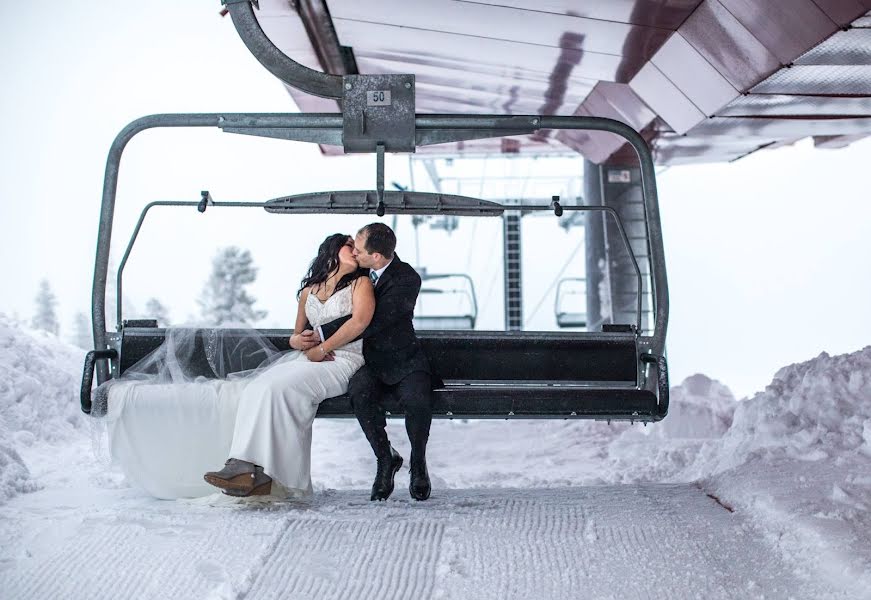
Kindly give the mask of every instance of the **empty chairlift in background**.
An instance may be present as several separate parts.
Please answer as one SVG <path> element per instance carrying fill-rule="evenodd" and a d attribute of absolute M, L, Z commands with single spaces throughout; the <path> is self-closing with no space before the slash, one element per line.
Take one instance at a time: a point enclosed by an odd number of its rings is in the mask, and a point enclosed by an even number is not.
<path fill-rule="evenodd" d="M 555 298 L 555 315 L 558 328 L 582 328 L 587 326 L 586 301 L 587 291 L 585 278 L 563 278 L 558 282 Z"/>
<path fill-rule="evenodd" d="M 427 330 L 474 330 L 477 317 L 477 301 L 473 280 L 466 274 L 429 274 L 424 269 L 420 269 L 422 284 L 413 320 L 416 329 Z"/>

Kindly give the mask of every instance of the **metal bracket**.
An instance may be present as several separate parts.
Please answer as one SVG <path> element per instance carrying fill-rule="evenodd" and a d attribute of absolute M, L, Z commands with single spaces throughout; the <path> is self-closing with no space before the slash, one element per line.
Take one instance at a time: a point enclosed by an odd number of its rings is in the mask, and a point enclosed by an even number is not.
<path fill-rule="evenodd" d="M 376 146 L 376 189 L 378 202 L 376 210 L 376 216 L 383 217 L 385 213 L 384 192 L 384 155 L 385 149 L 384 144 L 378 143 Z"/>
<path fill-rule="evenodd" d="M 204 190 L 200 192 L 201 194 L 201 199 L 198 204 L 197 208 L 198 212 L 203 213 L 205 212 L 208 206 L 214 206 L 214 202 L 208 190 Z"/>
<path fill-rule="evenodd" d="M 346 153 L 375 152 L 378 145 L 383 145 L 386 152 L 416 152 L 415 127 L 415 75 L 345 75 L 343 79 L 343 145 Z"/>

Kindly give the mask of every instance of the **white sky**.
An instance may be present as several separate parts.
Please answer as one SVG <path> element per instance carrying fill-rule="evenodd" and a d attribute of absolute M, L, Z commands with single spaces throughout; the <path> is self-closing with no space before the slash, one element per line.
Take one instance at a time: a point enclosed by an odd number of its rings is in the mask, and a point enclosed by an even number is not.
<path fill-rule="evenodd" d="M 102 182 L 108 148 L 119 130 L 136 117 L 159 112 L 281 112 L 295 109 L 284 89 L 245 49 L 228 18 L 219 18 L 219 0 L 136 3 L 94 2 L 25 5 L 2 0 L 0 4 L 0 108 L 6 119 L 0 139 L 0 311 L 30 319 L 39 279 L 48 278 L 59 299 L 62 335 L 71 333 L 74 312 L 90 312 L 90 292 Z M 790 148 L 761 152 L 731 164 L 669 168 L 659 180 L 671 302 L 668 348 L 673 383 L 701 371 L 728 384 L 740 396 L 766 386 L 777 367 L 817 355 L 852 351 L 871 343 L 871 204 L 867 185 L 871 140 L 864 140 L 843 151 L 819 151 L 806 141 Z M 113 253 L 119 260 L 142 205 L 154 199 L 197 200 L 201 189 L 210 189 L 216 200 L 260 200 L 309 190 L 374 188 L 374 157 L 322 158 L 314 146 L 197 130 L 140 133 L 128 146 L 121 164 Z M 138 309 L 153 295 L 168 305 L 176 321 L 192 313 L 216 246 L 234 243 L 250 248 L 262 272 L 254 293 L 270 314 L 263 324 L 292 327 L 293 294 L 318 242 L 328 233 L 354 230 L 371 219 L 275 216 L 224 211 L 159 213 L 156 209 L 130 259 L 124 288 Z M 450 236 L 421 227 L 419 252 L 431 271 L 469 271 L 477 281 L 481 326 L 501 324 L 501 278 L 501 234 L 497 221 L 465 223 Z M 525 221 L 525 307 L 530 312 L 580 239 L 579 229 L 568 234 L 545 218 Z M 399 222 L 400 254 L 408 261 L 416 254 L 410 226 Z M 387 181 L 409 182 L 406 158 L 388 160 Z M 530 326 L 552 319 L 552 301 L 545 301 Z M 488 170 L 525 175 L 529 164 L 512 163 Z M 580 275 L 574 264 L 564 275 Z"/>

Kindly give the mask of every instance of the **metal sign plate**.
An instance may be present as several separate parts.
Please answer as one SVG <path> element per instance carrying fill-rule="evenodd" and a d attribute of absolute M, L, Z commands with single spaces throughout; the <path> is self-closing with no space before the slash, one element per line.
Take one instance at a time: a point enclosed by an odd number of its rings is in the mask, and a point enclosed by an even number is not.
<path fill-rule="evenodd" d="M 375 152 L 377 144 L 383 144 L 387 152 L 415 152 L 415 79 L 413 75 L 348 75 L 343 77 L 343 145 L 346 153 Z"/>

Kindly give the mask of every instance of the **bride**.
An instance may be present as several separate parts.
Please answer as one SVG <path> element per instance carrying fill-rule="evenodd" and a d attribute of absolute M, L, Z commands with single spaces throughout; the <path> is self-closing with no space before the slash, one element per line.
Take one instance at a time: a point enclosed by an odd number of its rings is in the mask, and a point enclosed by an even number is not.
<path fill-rule="evenodd" d="M 350 377 L 363 365 L 362 340 L 356 339 L 370 323 L 375 307 L 373 286 L 365 271 L 360 269 L 353 255 L 354 240 L 346 234 L 332 234 L 321 244 L 298 293 L 298 308 L 292 341 L 309 325 L 316 327 L 348 314 L 352 317 L 329 339 L 306 351 L 292 350 L 245 385 L 238 406 L 229 457 L 222 470 L 205 473 L 204 480 L 233 496 L 270 495 L 274 481 L 289 491 L 311 493 L 311 456 L 312 424 L 320 401 L 346 393 Z"/>

